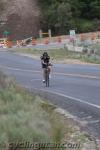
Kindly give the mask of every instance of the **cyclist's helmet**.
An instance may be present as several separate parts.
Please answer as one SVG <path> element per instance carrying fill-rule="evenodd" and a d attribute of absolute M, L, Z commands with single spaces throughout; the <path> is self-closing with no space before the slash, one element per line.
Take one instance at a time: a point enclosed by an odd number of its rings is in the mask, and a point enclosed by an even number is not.
<path fill-rule="evenodd" d="M 46 52 L 44 52 L 43 55 L 44 58 L 48 58 L 48 53 Z"/>
<path fill-rule="evenodd" d="M 43 56 L 48 56 L 48 54 L 49 53 L 45 52 L 44 51 Z"/>

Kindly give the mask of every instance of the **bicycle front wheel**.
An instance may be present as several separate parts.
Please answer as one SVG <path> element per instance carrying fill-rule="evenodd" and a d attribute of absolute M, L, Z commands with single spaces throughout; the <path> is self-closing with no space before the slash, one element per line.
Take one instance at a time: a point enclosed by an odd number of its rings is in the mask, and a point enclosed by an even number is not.
<path fill-rule="evenodd" d="M 45 79 L 46 87 L 49 87 L 49 73 L 50 72 L 46 71 L 46 78 Z"/>

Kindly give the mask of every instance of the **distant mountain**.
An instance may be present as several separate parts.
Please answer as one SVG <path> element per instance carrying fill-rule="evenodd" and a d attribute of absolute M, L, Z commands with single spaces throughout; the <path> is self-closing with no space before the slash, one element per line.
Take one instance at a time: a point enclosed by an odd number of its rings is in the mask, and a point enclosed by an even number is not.
<path fill-rule="evenodd" d="M 10 32 L 10 38 L 15 39 L 21 39 L 37 35 L 39 30 L 39 21 L 40 11 L 39 7 L 37 3 L 37 0 L 0 0 L 0 33 L 2 34 L 5 30 Z M 4 23 L 5 21 L 5 25 Z"/>

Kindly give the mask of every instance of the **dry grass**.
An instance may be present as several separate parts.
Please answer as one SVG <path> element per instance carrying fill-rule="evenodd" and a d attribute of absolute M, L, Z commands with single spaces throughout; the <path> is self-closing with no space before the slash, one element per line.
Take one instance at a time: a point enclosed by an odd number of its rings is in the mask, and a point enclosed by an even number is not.
<path fill-rule="evenodd" d="M 79 130 L 81 129 L 71 120 L 66 117 L 65 117 L 56 111 L 56 107 L 53 105 L 43 101 L 43 99 L 38 96 L 31 93 L 30 93 L 23 88 L 17 85 L 15 81 L 13 81 L 7 77 L 1 71 L 0 74 L 0 150 L 8 150 L 8 148 L 9 144 L 13 143 L 13 144 L 17 143 L 26 142 L 30 142 L 30 144 L 35 142 L 40 143 L 60 143 L 60 144 L 68 142 L 71 143 L 80 143 L 81 147 L 77 148 L 76 149 L 76 150 L 80 150 L 83 145 L 85 142 L 89 141 L 89 139 L 86 134 L 85 134 Z M 57 147 L 59 148 L 53 148 L 53 150 L 65 150 L 65 148 Z M 25 150 L 25 148 L 21 148 L 18 150 Z M 43 144 L 41 150 L 44 150 Z M 46 148 L 46 150 L 48 150 L 51 148 Z M 10 146 L 9 150 L 12 150 Z"/>
<path fill-rule="evenodd" d="M 82 53 L 69 51 L 66 49 L 57 49 L 53 50 L 47 50 L 47 51 L 50 56 L 52 61 L 55 62 L 65 63 L 76 64 L 84 64 L 91 63 L 100 64 L 100 56 L 98 55 L 99 51 L 95 52 L 97 53 L 95 54 L 88 55 L 87 53 Z M 21 55 L 25 55 L 31 57 L 33 57 L 35 59 L 40 59 L 41 54 L 42 55 L 45 50 L 37 50 L 29 48 L 16 48 L 18 49 L 13 49 L 9 51 L 14 52 L 21 54 Z"/>
<path fill-rule="evenodd" d="M 1 147 L 2 146 L 14 142 L 19 141 L 19 142 L 23 141 L 36 142 L 60 142 L 66 130 L 63 125 L 61 118 L 58 117 L 58 115 L 54 115 L 54 111 L 55 107 L 48 104 L 44 103 L 40 97 L 26 91 L 26 90 L 19 86 L 13 81 L 8 78 L 1 72 L 0 73 L 0 81 L 1 85 L 0 90 L 0 142 L 1 148 L 3 149 L 1 150 L 5 150 L 7 149 L 2 147 Z"/>

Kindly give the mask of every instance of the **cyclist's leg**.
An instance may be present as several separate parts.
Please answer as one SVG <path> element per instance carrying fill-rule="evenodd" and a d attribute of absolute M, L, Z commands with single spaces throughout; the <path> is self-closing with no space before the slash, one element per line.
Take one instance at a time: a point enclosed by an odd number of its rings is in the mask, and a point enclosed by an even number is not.
<path fill-rule="evenodd" d="M 49 77 L 51 77 L 52 67 L 52 65 L 50 65 L 48 66 L 49 70 Z"/>

